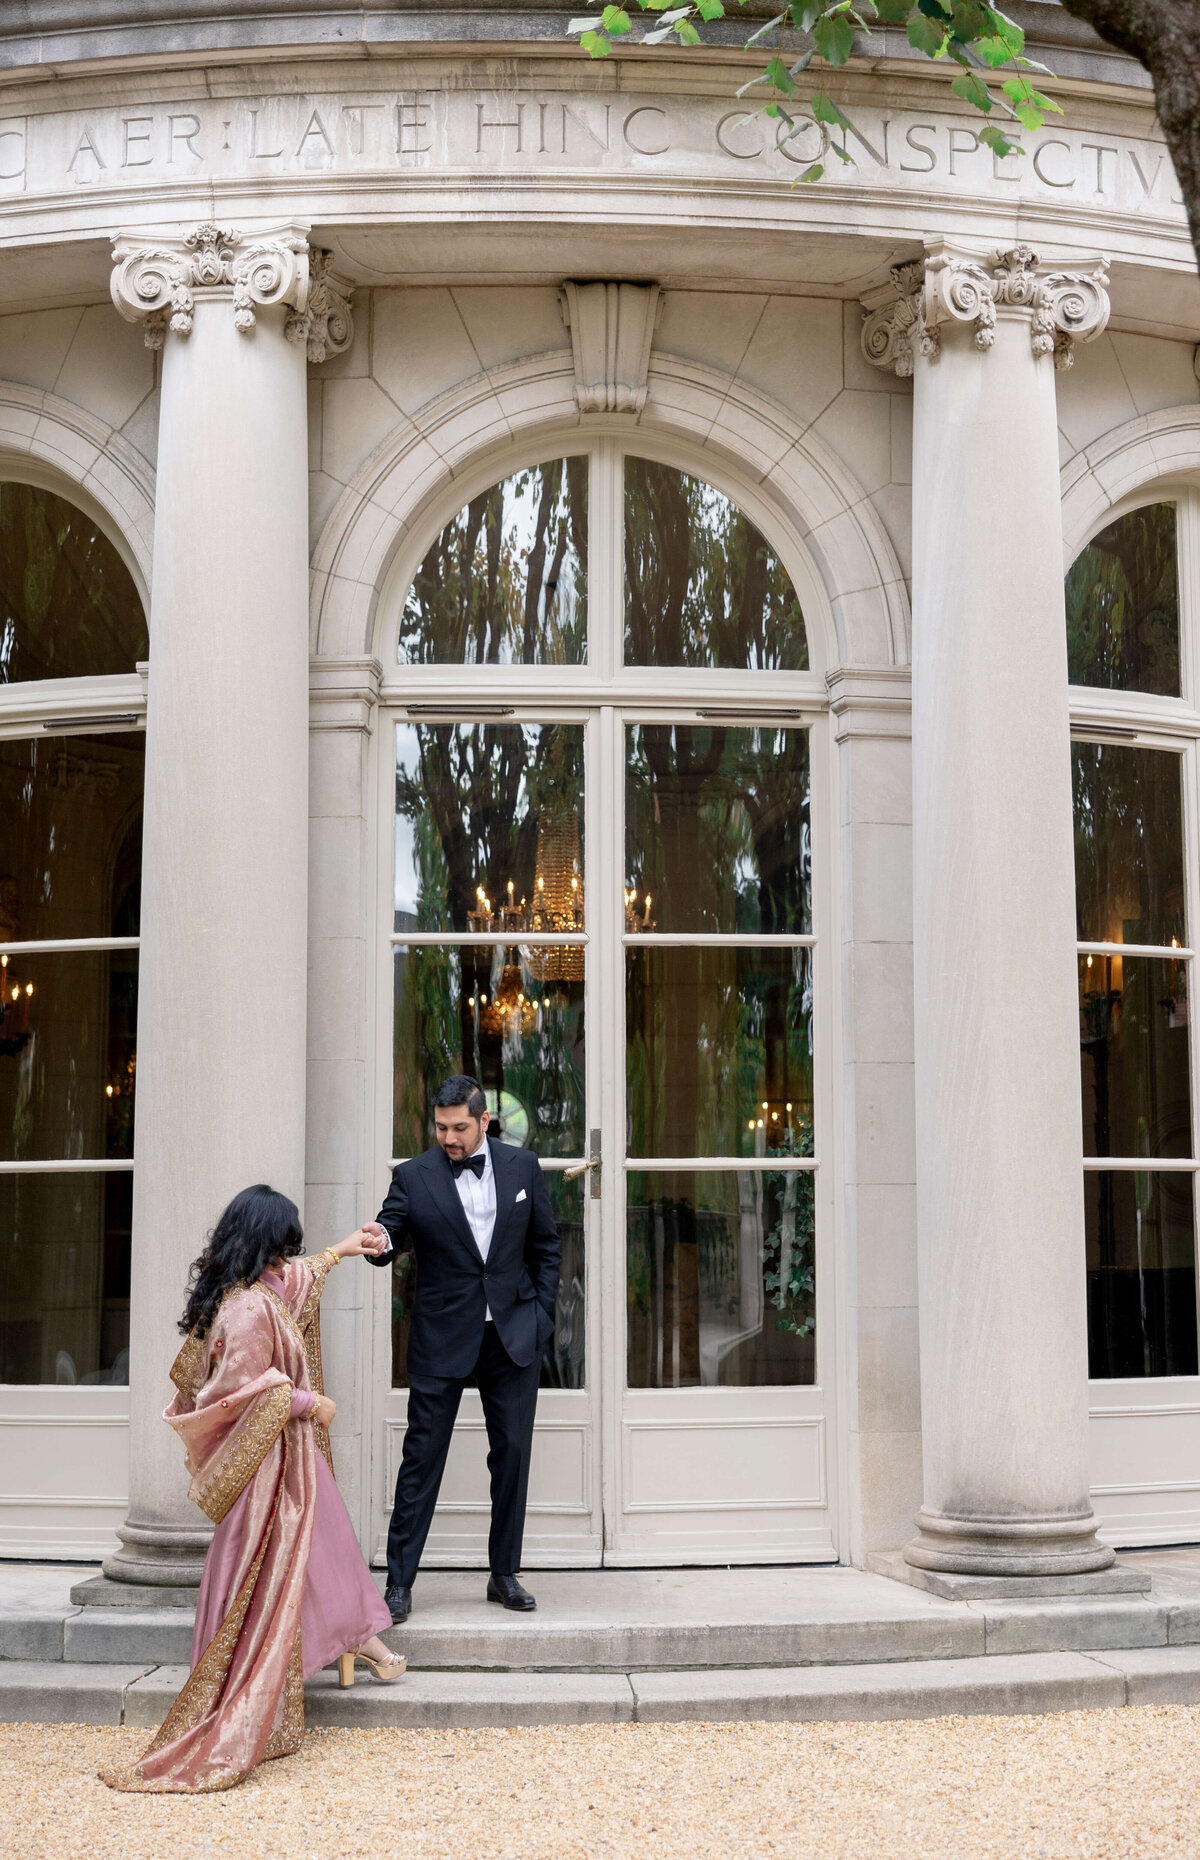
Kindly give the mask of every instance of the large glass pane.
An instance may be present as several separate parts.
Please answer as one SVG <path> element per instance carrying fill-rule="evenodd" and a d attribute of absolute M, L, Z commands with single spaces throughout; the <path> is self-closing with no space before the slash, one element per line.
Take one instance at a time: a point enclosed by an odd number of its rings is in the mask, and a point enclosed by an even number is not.
<path fill-rule="evenodd" d="M 450 1073 L 465 1073 L 478 1079 L 486 1092 L 501 1140 L 551 1156 L 582 1156 L 585 1146 L 583 949 L 483 945 L 459 947 L 396 946 L 394 958 L 394 1155 L 414 1155 L 434 1142 L 432 1103 L 438 1084 Z"/>
<path fill-rule="evenodd" d="M 630 1388 L 812 1384 L 815 1380 L 814 1203 L 812 1174 L 806 1171 L 630 1173 L 627 1179 L 627 1375 Z"/>
<path fill-rule="evenodd" d="M 1139 509 L 1109 524 L 1079 553 L 1069 571 L 1065 583 L 1069 679 L 1074 684 L 1175 695 L 1180 693 L 1179 616 L 1175 505 L 1162 503 Z"/>
<path fill-rule="evenodd" d="M 521 931 L 582 930 L 584 918 L 583 873 L 583 730 L 579 725 L 463 724 L 399 725 L 396 733 L 395 930 Z"/>
<path fill-rule="evenodd" d="M 645 723 L 628 729 L 626 755 L 626 913 L 628 930 L 807 934 L 811 928 L 811 852 L 809 818 L 809 740 L 806 730 L 730 728 Z"/>
<path fill-rule="evenodd" d="M 0 1175 L 0 1384 L 63 1384 L 128 1383 L 129 1348 L 131 1172 Z"/>
<path fill-rule="evenodd" d="M 587 457 L 572 457 L 525 468 L 475 498 L 444 528 L 418 568 L 402 617 L 398 647 L 400 663 L 479 664 L 578 664 L 586 660 Z"/>
<path fill-rule="evenodd" d="M 1189 1022 L 1188 963 L 1105 954 L 1079 957 L 1080 1014 L 1084 1151 L 1088 1156 L 1179 1157 L 1192 1155 L 1188 1030 Z"/>
<path fill-rule="evenodd" d="M 1083 941 L 1124 942 L 1165 945 L 1185 942 L 1181 758 L 1167 751 L 1076 741 L 1072 746 L 1075 832 L 1075 860 L 1078 936 Z"/>
<path fill-rule="evenodd" d="M 562 1260 L 554 1340 L 541 1365 L 541 1386 L 566 1389 L 583 1389 L 586 1385 L 586 1281 L 583 1189 L 579 1181 L 566 1181 L 560 1171 L 546 1171 L 545 1179 L 562 1245 Z M 417 1270 L 411 1251 L 397 1257 L 392 1269 L 392 1387 L 408 1387 L 407 1354 Z"/>
<path fill-rule="evenodd" d="M 0 957 L 0 1160 L 132 1158 L 136 1063 L 137 951 Z"/>
<path fill-rule="evenodd" d="M 130 673 L 148 656 L 148 637 L 142 605 L 132 578 L 115 547 L 91 517 L 63 499 L 32 485 L 0 482 L 0 684 L 31 680 Z"/>
<path fill-rule="evenodd" d="M 628 1153 L 634 1157 L 751 1156 L 813 1153 L 812 952 L 808 947 L 755 949 L 742 946 L 668 946 L 646 944 L 626 949 L 627 1078 L 629 1111 Z"/>
<path fill-rule="evenodd" d="M 141 820 L 145 761 L 143 732 L 0 741 L 0 942 L 138 934 L 141 860 Z"/>
<path fill-rule="evenodd" d="M 1188 1376 L 1197 1374 L 1197 1319 L 1192 1175 L 1105 1171 L 1085 1174 L 1086 1245 L 1090 1375 L 1094 1378 Z"/>
<path fill-rule="evenodd" d="M 641 666 L 692 666 L 712 669 L 805 670 L 809 664 L 804 617 L 789 576 L 761 533 L 728 498 L 704 481 L 666 465 L 636 457 L 625 458 L 626 664 Z"/>

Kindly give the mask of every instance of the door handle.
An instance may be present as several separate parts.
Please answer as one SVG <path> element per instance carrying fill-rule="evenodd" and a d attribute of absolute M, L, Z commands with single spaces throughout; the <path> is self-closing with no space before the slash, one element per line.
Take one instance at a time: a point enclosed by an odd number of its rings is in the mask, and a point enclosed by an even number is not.
<path fill-rule="evenodd" d="M 571 1166 L 562 1172 L 565 1179 L 573 1179 L 586 1174 L 591 1174 L 590 1194 L 592 1199 L 599 1199 L 601 1194 L 601 1171 L 602 1167 L 601 1132 L 598 1128 L 591 1131 L 590 1154 L 586 1161 Z"/>

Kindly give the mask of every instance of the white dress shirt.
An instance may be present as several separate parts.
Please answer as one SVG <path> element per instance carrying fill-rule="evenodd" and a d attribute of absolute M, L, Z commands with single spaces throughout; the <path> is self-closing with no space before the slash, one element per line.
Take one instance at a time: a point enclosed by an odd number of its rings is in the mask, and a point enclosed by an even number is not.
<path fill-rule="evenodd" d="M 474 1155 L 483 1155 L 485 1160 L 484 1172 L 478 1178 L 470 1168 L 464 1167 L 455 1179 L 455 1185 L 469 1226 L 483 1260 L 486 1265 L 494 1230 L 497 1206 L 495 1180 L 487 1137 L 484 1136 Z M 489 1308 L 485 1313 L 485 1321 L 493 1321 Z"/>

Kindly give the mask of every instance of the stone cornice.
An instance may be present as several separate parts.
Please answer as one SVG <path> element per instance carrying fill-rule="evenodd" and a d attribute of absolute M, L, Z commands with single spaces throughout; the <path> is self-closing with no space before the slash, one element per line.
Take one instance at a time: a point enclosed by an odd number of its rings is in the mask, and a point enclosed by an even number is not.
<path fill-rule="evenodd" d="M 864 298 L 863 353 L 869 361 L 902 377 L 912 376 L 917 353 L 932 361 L 940 352 L 943 330 L 956 324 L 971 327 L 975 347 L 984 353 L 994 345 L 997 314 L 1027 314 L 1033 356 L 1051 355 L 1058 370 L 1072 366 L 1074 343 L 1090 341 L 1104 331 L 1109 315 L 1107 260 L 1097 255 L 1064 272 L 1043 267 L 1038 253 L 1022 243 L 986 258 L 949 240 L 931 241 L 923 261 L 892 267 L 890 287 Z"/>
<path fill-rule="evenodd" d="M 304 232 L 293 226 L 246 234 L 207 221 L 178 236 L 123 236 L 114 242 L 111 292 L 114 305 L 127 321 L 143 323 L 146 346 L 160 350 L 169 331 L 185 338 L 192 330 L 197 299 L 209 295 L 229 298 L 235 327 L 244 334 L 254 329 L 258 309 L 283 303 L 290 310 L 284 327 L 288 341 L 305 344 L 309 360 L 319 362 L 349 346 L 353 332 L 349 306 L 350 289 L 332 271 L 330 254 L 310 248 Z"/>

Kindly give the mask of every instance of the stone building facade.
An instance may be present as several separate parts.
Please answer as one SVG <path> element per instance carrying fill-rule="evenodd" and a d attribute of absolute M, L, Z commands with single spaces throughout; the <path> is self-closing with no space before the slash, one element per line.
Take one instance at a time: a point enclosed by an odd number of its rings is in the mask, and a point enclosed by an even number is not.
<path fill-rule="evenodd" d="M 0 32 L 0 841 L 0 1556 L 94 1558 L 126 1581 L 193 1581 L 206 1540 L 161 1415 L 188 1265 L 225 1199 L 255 1179 L 294 1194 L 317 1246 L 375 1212 L 393 1159 L 429 1141 L 429 1088 L 444 1069 L 478 1070 L 507 1141 L 537 1144 L 562 1218 L 566 1267 L 535 1447 L 526 1565 L 866 1561 L 905 1544 L 916 1568 L 1057 1575 L 1103 1569 L 1115 1544 L 1193 1541 L 1200 1532 L 1192 937 L 1200 920 L 1200 298 L 1184 216 L 1144 76 L 1044 2 L 1015 7 L 1058 79 L 1064 116 L 998 162 L 940 73 L 883 32 L 844 79 L 853 163 L 795 187 L 816 132 L 781 150 L 735 95 L 751 68 L 732 27 L 706 51 L 582 57 L 555 9 L 318 6 L 50 0 Z M 379 1554 L 402 1430 L 408 1276 L 345 1268 L 330 1285 L 324 1337 L 339 1477 L 367 1552 Z M 465 1406 L 430 1553 L 448 1565 L 484 1561 L 487 1503 L 481 1415 Z"/>

